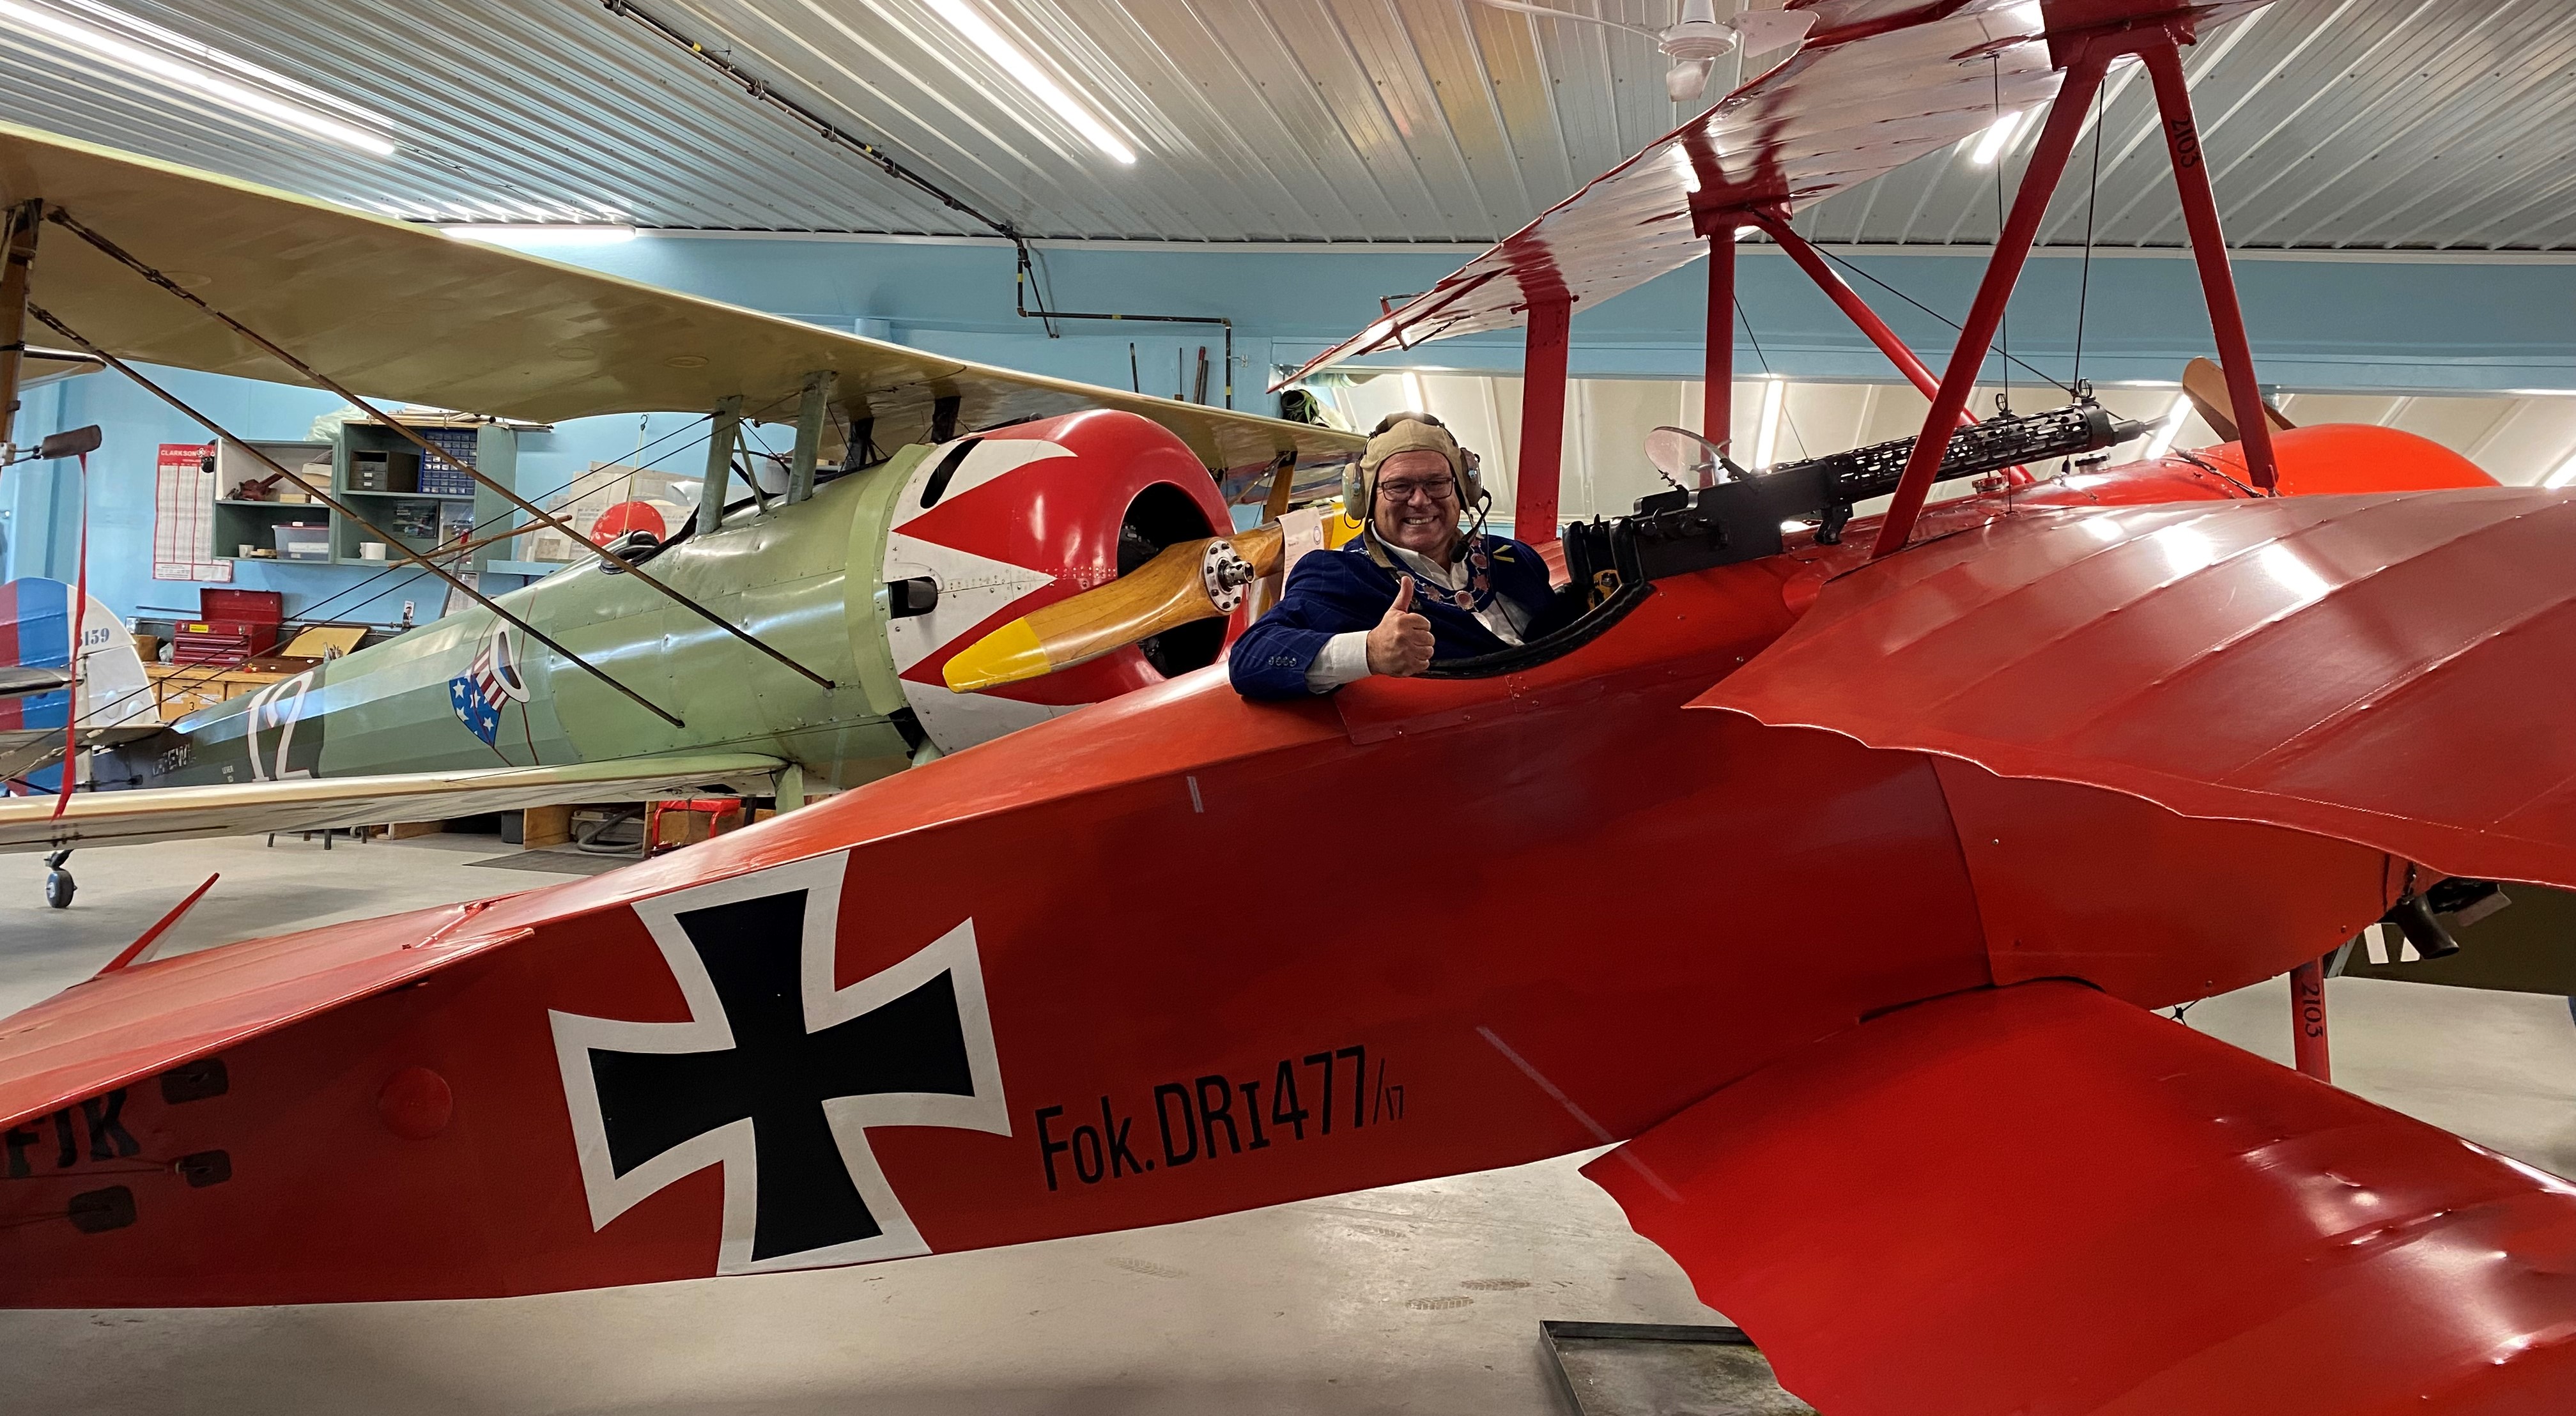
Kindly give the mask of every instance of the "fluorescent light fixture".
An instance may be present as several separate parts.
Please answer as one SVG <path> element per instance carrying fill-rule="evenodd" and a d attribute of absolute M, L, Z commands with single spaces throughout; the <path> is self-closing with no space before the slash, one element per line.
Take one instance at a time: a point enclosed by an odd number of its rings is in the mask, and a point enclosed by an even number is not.
<path fill-rule="evenodd" d="M 1764 388 L 1753 461 L 1754 470 L 1768 470 L 1773 464 L 1778 435 L 1785 408 L 1786 381 L 1777 377 L 1767 377 L 1763 382 Z"/>
<path fill-rule="evenodd" d="M 176 33 L 120 13 L 90 0 L 64 0 L 84 13 L 125 32 L 120 34 L 54 9 L 17 0 L 0 0 L 0 21 L 123 70 L 208 98 L 226 107 L 290 129 L 380 157 L 394 156 L 397 146 L 386 134 L 322 111 L 325 107 L 389 130 L 390 120 Z"/>
<path fill-rule="evenodd" d="M 984 52 L 1032 94 L 1083 135 L 1104 154 L 1121 164 L 1133 165 L 1137 154 L 1101 121 L 1072 97 L 1034 60 L 995 29 L 970 0 L 929 0 L 929 7 Z"/>
<path fill-rule="evenodd" d="M 1981 167 L 1992 165 L 2001 155 L 2015 134 L 2025 115 L 2023 110 L 2015 110 L 2004 114 L 1990 125 L 1971 154 L 1971 164 Z"/>
<path fill-rule="evenodd" d="M 634 239 L 638 233 L 633 226 L 618 224 L 537 223 L 529 224 L 469 223 L 443 226 L 445 234 L 457 239 L 514 247 L 531 246 L 596 246 L 622 243 Z"/>
<path fill-rule="evenodd" d="M 2188 394 L 2177 396 L 2164 418 L 2158 424 L 2143 452 L 2143 460 L 2152 461 L 2162 458 L 2170 452 L 2184 424 L 2194 409 Z"/>
<path fill-rule="evenodd" d="M 2560 466 L 2541 481 L 2540 486 L 2546 489 L 2558 489 L 2565 488 L 2576 482 L 2576 454 L 2571 454 Z"/>

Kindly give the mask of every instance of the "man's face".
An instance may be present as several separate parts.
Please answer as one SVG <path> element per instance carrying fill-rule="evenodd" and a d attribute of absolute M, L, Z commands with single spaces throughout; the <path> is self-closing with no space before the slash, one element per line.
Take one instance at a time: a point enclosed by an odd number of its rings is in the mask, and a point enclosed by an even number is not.
<path fill-rule="evenodd" d="M 1412 450 L 1392 455 L 1379 465 L 1376 480 L 1375 526 L 1378 534 L 1391 544 L 1445 564 L 1456 537 L 1459 511 L 1456 484 L 1447 459 L 1433 450 Z"/>

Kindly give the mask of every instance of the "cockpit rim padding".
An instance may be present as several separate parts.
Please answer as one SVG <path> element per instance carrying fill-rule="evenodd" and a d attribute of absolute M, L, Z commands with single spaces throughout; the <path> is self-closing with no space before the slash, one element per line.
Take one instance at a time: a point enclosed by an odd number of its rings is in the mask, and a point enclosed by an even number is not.
<path fill-rule="evenodd" d="M 1638 579 L 1625 583 L 1600 605 L 1591 607 L 1569 624 L 1534 641 L 1493 653 L 1434 663 L 1416 677 L 1431 679 L 1479 679 L 1517 672 L 1538 666 L 1587 645 L 1654 594 L 1654 586 L 1651 580 Z"/>

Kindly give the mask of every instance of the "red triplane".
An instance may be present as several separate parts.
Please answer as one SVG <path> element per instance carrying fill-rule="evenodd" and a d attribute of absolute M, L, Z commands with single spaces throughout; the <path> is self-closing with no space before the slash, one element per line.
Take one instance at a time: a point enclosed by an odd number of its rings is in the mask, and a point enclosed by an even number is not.
<path fill-rule="evenodd" d="M 1991 79 L 2017 104 L 2057 98 L 1926 431 L 1949 431 L 2105 64 L 2142 57 L 2165 110 L 2242 443 L 1924 506 L 1936 479 L 2037 460 L 2038 419 L 1672 492 L 1567 542 L 1605 593 L 1587 619 L 1498 663 L 1282 707 L 1244 704 L 1213 669 L 1139 691 L 656 862 L 515 896 L 228 946 L 109 975 L 0 1023 L 7 1303 L 46 1306 L 274 1303 L 495 1295 L 848 1263 L 1157 1224 L 1622 1143 L 1586 1168 L 1774 1358 L 1784 1383 L 1828 1413 L 2553 1411 L 2576 1395 L 2576 1188 L 2149 1013 L 2294 969 L 2451 877 L 2576 885 L 2576 750 L 2562 715 L 2576 644 L 2576 502 L 2492 481 L 2424 441 L 2374 428 L 2273 429 L 2260 410 L 2173 48 L 2230 6 L 1902 4 L 1826 3 L 1798 56 L 1354 341 L 1355 347 L 1530 319 L 1534 345 L 1521 526 L 1549 525 L 1564 307 L 1712 250 L 1730 280 L 1733 226 L 1982 127 Z M 1206 865 L 1264 838 L 1338 842 L 1329 906 L 1286 909 Z M 1392 831 L 1419 889 L 1389 890 L 1368 863 Z M 1724 322 L 1710 343 L 1712 401 L 1728 387 Z M 1892 510 L 1841 524 L 1859 496 L 1894 489 Z M 1891 135 L 1864 162 L 1837 120 Z M 1789 130 L 1774 108 L 1792 101 L 1828 130 Z M 1586 224 L 1631 232 L 1616 262 Z"/>

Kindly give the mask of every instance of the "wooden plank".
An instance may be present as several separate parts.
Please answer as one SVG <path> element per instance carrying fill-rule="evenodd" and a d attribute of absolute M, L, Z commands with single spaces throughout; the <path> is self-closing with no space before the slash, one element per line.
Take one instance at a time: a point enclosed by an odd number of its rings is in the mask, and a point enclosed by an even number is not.
<path fill-rule="evenodd" d="M 523 809 L 522 815 L 522 847 L 530 850 L 571 841 L 571 805 L 553 805 Z"/>

